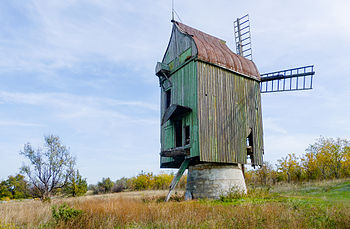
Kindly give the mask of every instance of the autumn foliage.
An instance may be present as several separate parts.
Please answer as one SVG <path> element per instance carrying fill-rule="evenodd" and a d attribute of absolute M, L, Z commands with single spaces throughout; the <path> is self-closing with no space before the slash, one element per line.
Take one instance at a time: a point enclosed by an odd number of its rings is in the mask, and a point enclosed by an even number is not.
<path fill-rule="evenodd" d="M 109 193 L 125 191 L 131 191 L 154 190 L 165 190 L 169 188 L 171 182 L 174 177 L 173 173 L 167 174 L 169 173 L 161 173 L 157 175 L 152 173 L 146 173 L 142 171 L 136 176 L 129 178 L 124 177 L 114 182 L 109 178 L 104 178 L 96 185 L 89 185 L 89 189 L 93 191 L 94 194 Z M 186 185 L 187 176 L 185 175 L 181 177 L 181 178 L 177 186 L 178 189 L 185 189 Z"/>
<path fill-rule="evenodd" d="M 279 182 L 297 182 L 317 180 L 321 180 L 345 178 L 350 178 L 350 141 L 345 139 L 337 139 L 321 137 L 313 144 L 307 148 L 305 154 L 298 156 L 293 153 L 289 154 L 278 161 L 275 167 L 266 162 L 260 169 L 248 171 L 245 175 L 247 183 L 253 184 L 260 184 L 264 185 L 271 184 L 275 184 Z"/>

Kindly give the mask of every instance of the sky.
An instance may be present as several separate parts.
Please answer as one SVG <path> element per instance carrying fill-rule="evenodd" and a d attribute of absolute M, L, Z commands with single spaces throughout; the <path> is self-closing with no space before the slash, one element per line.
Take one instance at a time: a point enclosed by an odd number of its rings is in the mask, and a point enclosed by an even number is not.
<path fill-rule="evenodd" d="M 77 168 L 89 183 L 95 183 L 105 177 L 109 177 L 113 180 L 134 176 L 142 171 L 157 173 L 164 171 L 159 168 L 160 134 L 160 89 L 154 70 L 156 62 L 162 60 L 171 34 L 171 0 L 141 0 L 135 1 L 105 0 L 33 0 L 19 1 L 5 0 L 0 2 L 0 180 L 17 173 L 25 158 L 19 154 L 25 143 L 29 142 L 36 148 L 43 146 L 44 136 L 51 134 L 58 135 L 77 160 Z M 286 0 L 282 1 L 272 0 L 233 1 L 229 0 L 203 1 L 195 0 L 175 0 L 175 10 L 183 23 L 225 40 L 230 48 L 234 51 L 233 20 L 249 13 L 251 26 L 253 59 L 261 73 L 315 64 L 314 90 L 305 91 L 262 94 L 262 103 L 265 153 L 264 160 L 273 163 L 290 153 L 303 154 L 306 148 L 321 136 L 350 139 L 350 13 L 350 2 L 345 0 Z"/>

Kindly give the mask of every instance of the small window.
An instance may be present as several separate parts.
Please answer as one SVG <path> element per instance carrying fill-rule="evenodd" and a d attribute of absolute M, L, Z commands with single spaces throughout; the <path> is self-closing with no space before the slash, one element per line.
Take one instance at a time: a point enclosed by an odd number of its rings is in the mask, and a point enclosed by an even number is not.
<path fill-rule="evenodd" d="M 251 132 L 246 139 L 247 149 L 247 151 L 248 155 L 253 153 L 253 137 Z"/>
<path fill-rule="evenodd" d="M 171 90 L 170 89 L 166 91 L 166 107 L 164 108 L 168 108 L 170 106 L 171 102 Z"/>
<path fill-rule="evenodd" d="M 182 145 L 182 120 L 176 120 L 174 124 L 175 130 L 175 147 L 181 147 Z"/>
<path fill-rule="evenodd" d="M 185 126 L 185 145 L 186 145 L 190 144 L 190 126 Z"/>
<path fill-rule="evenodd" d="M 246 140 L 247 146 L 247 154 L 249 160 L 250 158 L 250 162 L 254 167 L 254 156 L 253 141 L 252 130 L 250 130 L 250 134 L 248 136 Z"/>

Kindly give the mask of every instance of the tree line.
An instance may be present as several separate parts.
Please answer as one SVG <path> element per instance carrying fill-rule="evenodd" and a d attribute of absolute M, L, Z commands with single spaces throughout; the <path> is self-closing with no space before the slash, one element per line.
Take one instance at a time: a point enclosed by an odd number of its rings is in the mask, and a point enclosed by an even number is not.
<path fill-rule="evenodd" d="M 59 137 L 54 135 L 44 136 L 45 143 L 43 147 L 36 149 L 34 149 L 30 143 L 25 144 L 23 150 L 19 153 L 27 159 L 27 163 L 20 168 L 20 173 L 14 176 L 10 176 L 5 180 L 0 182 L 0 200 L 18 199 L 27 198 L 39 198 L 43 200 L 50 200 L 51 196 L 56 195 L 75 196 L 84 195 L 87 190 L 87 184 L 86 179 L 83 179 L 79 172 L 75 167 L 76 163 L 76 159 L 71 155 L 69 149 L 64 145 L 62 143 Z"/>
<path fill-rule="evenodd" d="M 293 153 L 289 154 L 285 157 L 281 158 L 275 166 L 273 166 L 267 162 L 259 169 L 247 171 L 245 174 L 246 183 L 250 184 L 255 184 L 266 185 L 275 184 L 281 182 L 286 182 L 290 183 L 320 180 L 346 178 L 350 178 L 350 142 L 349 140 L 337 138 L 337 139 L 321 137 L 315 141 L 316 142 L 308 147 L 305 153 L 299 156 Z"/>
<path fill-rule="evenodd" d="M 76 168 L 76 159 L 71 154 L 68 148 L 62 144 L 61 139 L 54 135 L 44 136 L 44 146 L 36 149 L 29 143 L 25 144 L 23 150 L 19 153 L 27 159 L 27 163 L 22 166 L 18 174 L 0 182 L 0 200 L 20 199 L 29 198 L 39 198 L 44 201 L 49 200 L 53 196 L 80 196 L 85 194 L 88 189 L 87 181 L 81 175 Z M 142 172 L 136 176 L 131 178 L 122 178 L 114 182 L 109 178 L 104 178 L 95 185 L 89 185 L 89 189 L 95 194 L 126 191 L 153 190 L 168 189 L 168 188 L 175 174 L 164 173 L 156 175 L 152 173 L 146 173 Z M 182 177 L 177 187 L 185 188 L 186 182 L 186 177 Z"/>
<path fill-rule="evenodd" d="M 169 173 L 161 173 L 157 175 L 150 173 L 145 173 L 141 171 L 138 175 L 130 178 L 126 178 L 124 177 L 113 182 L 110 178 L 104 178 L 95 185 L 92 184 L 88 186 L 88 189 L 92 191 L 94 194 L 109 193 L 127 191 L 131 191 L 154 190 L 165 190 L 169 188 L 171 182 L 174 177 L 173 173 L 167 174 Z M 180 189 L 185 189 L 186 185 L 187 177 L 185 174 L 180 180 L 177 186 Z"/>
<path fill-rule="evenodd" d="M 76 159 L 71 155 L 68 148 L 62 144 L 60 138 L 53 135 L 45 136 L 45 143 L 43 148 L 34 149 L 28 142 L 24 147 L 20 154 L 24 156 L 29 163 L 23 165 L 20 169 L 20 173 L 0 182 L 0 200 L 31 198 L 39 198 L 43 200 L 49 200 L 51 196 L 57 195 L 64 196 L 80 196 L 85 194 L 89 188 L 93 194 L 109 193 L 125 191 L 156 190 L 163 190 L 168 189 L 171 182 L 174 177 L 173 173 L 169 174 L 163 173 L 156 175 L 152 173 L 141 172 L 136 176 L 129 178 L 123 178 L 113 181 L 109 178 L 104 178 L 95 185 L 92 184 L 88 186 L 86 181 L 75 167 L 76 163 Z M 297 156 L 293 153 L 281 158 L 275 166 L 267 162 L 258 169 L 246 171 L 244 175 L 247 185 L 272 185 L 283 182 L 291 183 L 318 180 L 346 178 L 350 178 L 350 141 L 345 139 L 336 138 L 338 139 L 320 137 L 315 143 L 309 146 L 304 154 Z M 181 189 L 185 189 L 187 177 L 183 175 L 177 187 Z"/>

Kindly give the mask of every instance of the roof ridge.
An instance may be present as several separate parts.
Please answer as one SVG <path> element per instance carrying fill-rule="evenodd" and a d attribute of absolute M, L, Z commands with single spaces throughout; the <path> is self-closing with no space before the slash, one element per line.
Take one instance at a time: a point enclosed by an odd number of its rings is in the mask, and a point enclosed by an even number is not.
<path fill-rule="evenodd" d="M 198 59 L 203 61 L 217 65 L 221 67 L 235 72 L 250 78 L 260 81 L 260 75 L 258 70 L 254 62 L 239 55 L 235 53 L 227 46 L 225 41 L 221 39 L 176 21 L 172 21 L 179 31 L 192 37 L 197 47 Z"/>
<path fill-rule="evenodd" d="M 201 33 L 216 39 L 220 41 L 225 43 L 226 45 L 226 41 L 222 39 L 215 36 L 211 35 L 207 33 L 192 27 L 180 22 L 173 20 L 172 21 L 172 22 L 178 25 L 180 24 L 181 25 L 188 27 L 193 30 L 195 30 Z M 192 36 L 194 34 L 190 34 L 186 31 L 184 31 L 180 26 L 179 29 L 183 32 L 188 34 Z"/>

